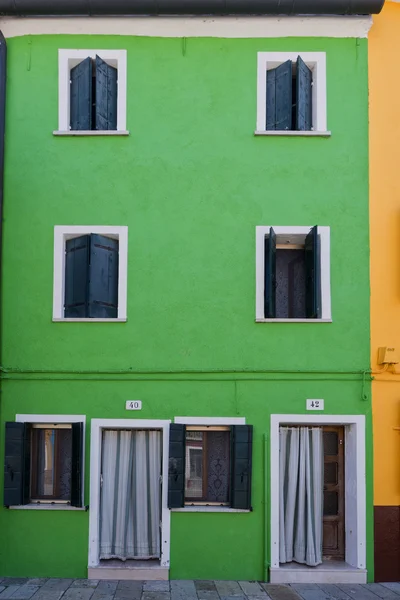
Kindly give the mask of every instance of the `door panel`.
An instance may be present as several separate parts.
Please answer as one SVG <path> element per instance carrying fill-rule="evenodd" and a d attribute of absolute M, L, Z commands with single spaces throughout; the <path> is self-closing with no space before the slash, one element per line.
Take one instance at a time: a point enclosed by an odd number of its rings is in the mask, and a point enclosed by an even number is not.
<path fill-rule="evenodd" d="M 344 560 L 345 556 L 344 539 L 344 444 L 344 427 L 323 427 L 324 455 L 324 494 L 323 517 L 323 555 L 324 559 L 329 559 Z"/>

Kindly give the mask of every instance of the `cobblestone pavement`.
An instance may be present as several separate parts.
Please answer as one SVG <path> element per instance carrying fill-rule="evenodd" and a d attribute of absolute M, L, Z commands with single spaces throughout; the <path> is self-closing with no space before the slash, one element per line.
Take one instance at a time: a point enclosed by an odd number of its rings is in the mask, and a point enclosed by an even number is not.
<path fill-rule="evenodd" d="M 400 600 L 400 583 L 390 583 L 359 585 L 306 584 L 276 585 L 252 581 L 194 581 L 190 580 L 154 581 L 104 581 L 82 579 L 0 578 L 0 600 L 172 600 L 350 600 Z"/>

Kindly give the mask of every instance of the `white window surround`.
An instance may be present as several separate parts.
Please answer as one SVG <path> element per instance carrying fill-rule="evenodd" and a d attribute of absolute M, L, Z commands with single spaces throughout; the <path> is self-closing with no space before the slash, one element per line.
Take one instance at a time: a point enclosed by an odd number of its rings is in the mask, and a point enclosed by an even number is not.
<path fill-rule="evenodd" d="M 325 425 L 343 425 L 345 430 L 345 562 L 355 569 L 360 570 L 355 576 L 358 583 L 366 583 L 366 479 L 365 415 L 326 415 L 271 414 L 270 443 L 270 492 L 271 496 L 270 547 L 271 556 L 270 579 L 273 583 L 284 581 L 290 583 L 288 569 L 280 568 L 279 557 L 279 427 L 283 425 L 300 424 L 312 426 Z M 312 583 L 317 576 L 315 567 L 303 567 L 301 579 L 296 579 L 296 582 Z M 334 577 L 333 570 L 330 577 Z M 332 578 L 332 582 L 339 581 Z"/>
<path fill-rule="evenodd" d="M 127 84 L 127 54 L 126 50 L 121 50 L 59 49 L 58 55 L 59 83 L 59 118 L 58 129 L 52 133 L 55 135 L 93 135 L 97 136 L 102 135 L 129 135 L 129 131 L 126 130 Z M 118 88 L 117 109 L 117 131 L 99 131 L 95 130 L 85 131 L 71 131 L 70 126 L 70 72 L 72 68 L 88 57 L 95 59 L 96 55 L 100 56 L 108 65 L 118 68 L 118 79 L 117 84 Z"/>
<path fill-rule="evenodd" d="M 63 423 L 68 423 L 68 424 L 80 422 L 83 423 L 83 439 L 84 441 L 82 453 L 82 503 L 84 506 L 84 485 L 85 447 L 85 439 L 86 419 L 86 415 L 60 415 L 38 414 L 17 414 L 15 418 L 16 422 L 33 424 L 38 423 L 45 423 L 51 425 Z M 15 510 L 53 510 L 82 511 L 87 509 L 84 507 L 73 507 L 66 504 L 49 504 L 43 503 L 41 504 L 31 503 L 26 505 L 11 506 L 8 508 Z"/>
<path fill-rule="evenodd" d="M 246 425 L 246 419 L 243 417 L 174 417 L 174 423 L 183 424 L 193 426 L 194 425 L 203 426 L 219 426 L 242 425 Z M 207 512 L 230 513 L 246 513 L 251 512 L 248 510 L 230 508 L 229 506 L 201 505 L 188 506 L 190 505 L 184 507 L 171 509 L 171 512 Z"/>
<path fill-rule="evenodd" d="M 326 52 L 259 52 L 257 56 L 257 118 L 255 135 L 270 135 L 275 136 L 279 135 L 300 136 L 320 136 L 327 137 L 331 135 L 331 132 L 327 131 L 327 103 L 326 80 Z M 312 109 L 313 129 L 309 131 L 266 131 L 266 83 L 267 71 L 276 67 L 288 60 L 296 62 L 298 56 L 300 56 L 313 73 L 312 100 Z"/>
<path fill-rule="evenodd" d="M 103 429 L 158 429 L 162 431 L 162 479 L 164 483 L 162 487 L 161 528 L 161 555 L 160 566 L 169 569 L 170 563 L 170 511 L 168 507 L 168 474 L 169 452 L 169 432 L 170 420 L 126 419 L 91 419 L 91 426 L 90 479 L 90 504 L 89 527 L 89 544 L 88 567 L 94 568 L 99 566 L 99 528 L 100 494 L 101 456 L 102 433 Z"/>
<path fill-rule="evenodd" d="M 127 318 L 127 262 L 128 240 L 128 226 L 70 226 L 58 225 L 54 227 L 54 262 L 53 285 L 53 322 L 126 322 Z M 118 317 L 114 319 L 82 318 L 64 318 L 64 296 L 65 274 L 65 248 L 66 240 L 90 233 L 105 235 L 119 240 L 119 260 L 118 283 Z"/>
<path fill-rule="evenodd" d="M 264 247 L 264 243 L 265 237 L 269 235 L 270 226 L 276 233 L 278 242 L 283 242 L 287 235 L 290 239 L 304 241 L 305 236 L 309 233 L 312 226 L 278 226 L 271 225 L 267 226 L 256 226 L 256 322 L 281 323 L 321 323 L 332 322 L 331 311 L 330 272 L 330 226 L 318 226 L 318 234 L 320 238 L 321 284 L 321 318 L 316 319 L 270 318 L 264 318 L 264 283 L 265 271 L 264 264 L 265 260 Z"/>

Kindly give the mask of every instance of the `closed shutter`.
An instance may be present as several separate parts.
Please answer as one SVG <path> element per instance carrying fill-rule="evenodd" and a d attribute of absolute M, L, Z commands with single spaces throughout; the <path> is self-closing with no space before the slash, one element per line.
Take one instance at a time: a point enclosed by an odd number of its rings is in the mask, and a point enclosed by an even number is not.
<path fill-rule="evenodd" d="M 276 318 L 276 235 L 272 227 L 270 229 L 268 238 L 265 238 L 265 259 L 264 263 L 265 267 L 264 296 L 264 310 L 265 318 Z"/>
<path fill-rule="evenodd" d="M 82 498 L 82 493 L 83 451 L 83 446 L 84 442 L 83 435 L 83 425 L 82 421 L 77 423 L 72 423 L 72 449 L 71 472 L 71 506 L 80 507 L 83 505 Z"/>
<path fill-rule="evenodd" d="M 306 318 L 320 318 L 321 275 L 320 270 L 320 240 L 318 234 L 318 227 L 314 226 L 306 237 L 305 242 L 305 259 L 306 281 Z"/>
<path fill-rule="evenodd" d="M 95 120 L 95 126 L 96 130 L 117 130 L 117 69 L 109 65 L 104 61 L 100 57 L 96 56 L 96 97 Z"/>
<path fill-rule="evenodd" d="M 296 97 L 296 130 L 312 130 L 312 73 L 300 56 L 297 59 Z"/>
<path fill-rule="evenodd" d="M 70 124 L 71 130 L 92 130 L 92 59 L 88 57 L 76 66 L 71 69 L 70 74 Z"/>
<path fill-rule="evenodd" d="M 292 130 L 292 62 L 289 60 L 276 68 L 276 92 L 275 96 L 276 102 L 276 130 Z"/>
<path fill-rule="evenodd" d="M 118 318 L 118 288 L 119 244 L 118 240 L 93 233 L 90 237 L 90 257 L 89 280 L 89 294 L 88 317 L 93 318 Z"/>
<path fill-rule="evenodd" d="M 89 259 L 90 245 L 90 235 L 86 235 L 66 241 L 65 268 L 65 289 L 64 312 L 65 318 L 82 318 L 87 316 L 88 296 Z"/>
<path fill-rule="evenodd" d="M 186 429 L 185 425 L 179 424 L 170 424 L 169 451 L 169 461 L 168 484 L 168 508 L 177 508 L 184 507 L 185 497 L 185 445 Z"/>
<path fill-rule="evenodd" d="M 4 474 L 4 492 L 3 503 L 5 507 L 27 504 L 30 500 L 29 496 L 30 478 L 30 424 L 11 422 L 5 422 L 5 451 Z"/>
<path fill-rule="evenodd" d="M 231 468 L 231 508 L 251 510 L 251 492 L 252 470 L 252 448 L 253 426 L 249 425 L 236 425 L 231 428 L 232 437 Z"/>

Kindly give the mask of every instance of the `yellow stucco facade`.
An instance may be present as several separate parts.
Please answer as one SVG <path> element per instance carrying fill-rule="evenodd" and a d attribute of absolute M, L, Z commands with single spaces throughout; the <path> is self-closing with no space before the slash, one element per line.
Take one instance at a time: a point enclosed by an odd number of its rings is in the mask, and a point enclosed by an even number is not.
<path fill-rule="evenodd" d="M 373 16 L 374 23 L 369 35 L 370 154 L 370 242 L 371 308 L 371 365 L 374 372 L 383 367 L 377 364 L 378 348 L 382 346 L 395 347 L 400 358 L 400 3 L 386 1 L 382 14 Z M 400 580 L 400 364 L 374 376 L 372 387 L 372 399 L 374 443 L 375 561 L 376 580 Z"/>

